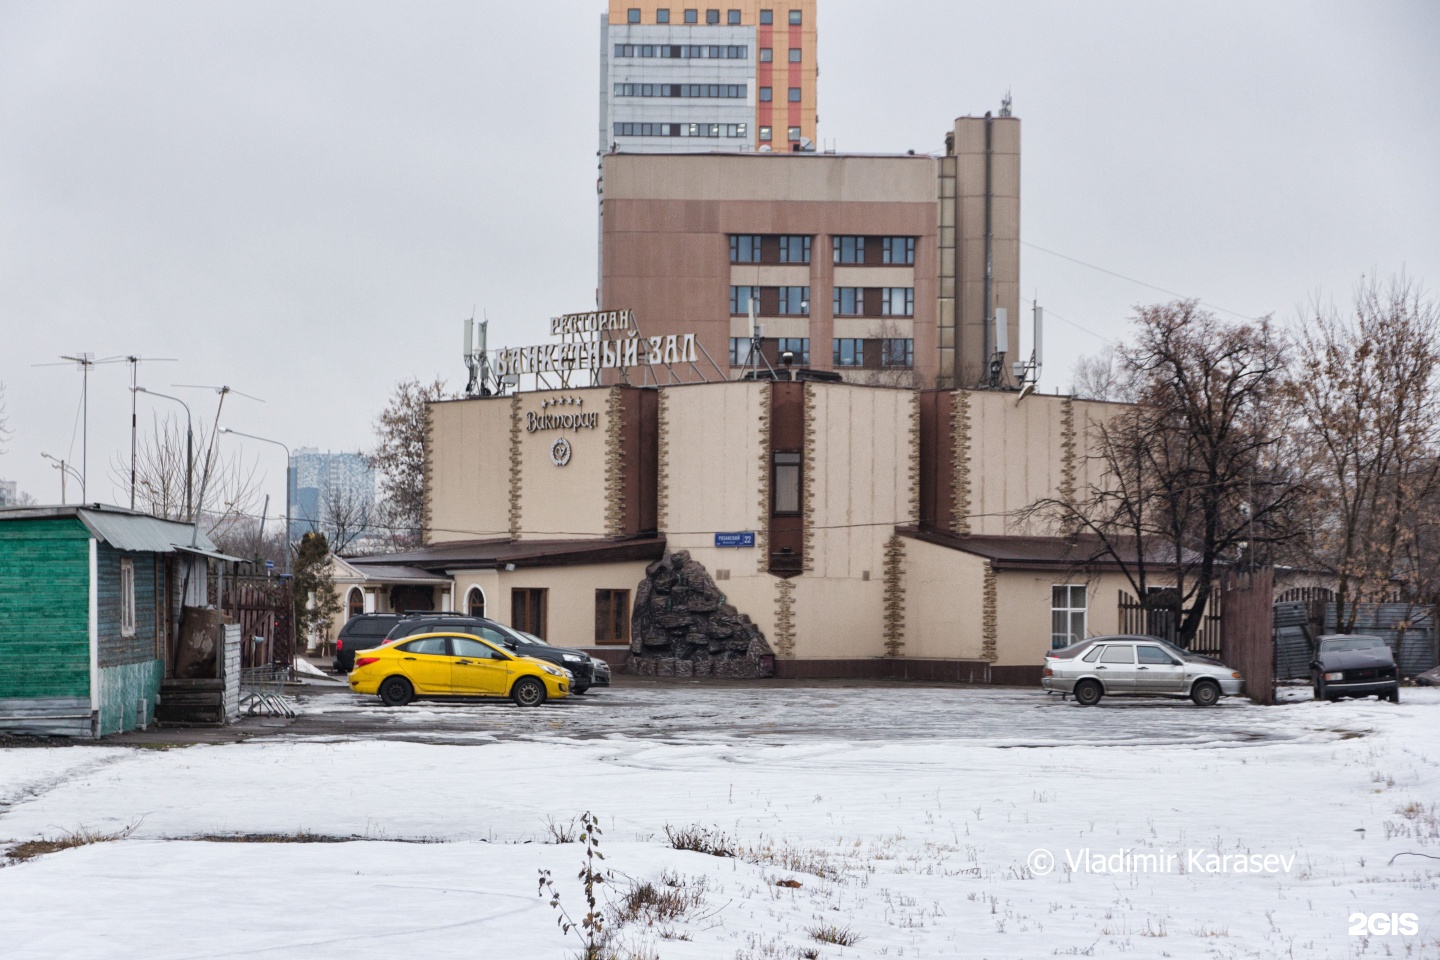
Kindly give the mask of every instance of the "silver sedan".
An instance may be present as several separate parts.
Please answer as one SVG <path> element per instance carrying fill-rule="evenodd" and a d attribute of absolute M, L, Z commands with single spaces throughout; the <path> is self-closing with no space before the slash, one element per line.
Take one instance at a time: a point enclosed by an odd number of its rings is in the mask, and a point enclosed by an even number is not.
<path fill-rule="evenodd" d="M 1214 705 L 1221 696 L 1239 695 L 1243 689 L 1243 680 L 1240 674 L 1214 659 L 1191 654 L 1154 637 L 1142 636 L 1096 637 L 1047 654 L 1042 676 L 1042 687 L 1048 691 L 1073 695 L 1078 705 L 1095 705 L 1105 695 L 1136 696 L 1188 697 L 1200 706 Z"/>

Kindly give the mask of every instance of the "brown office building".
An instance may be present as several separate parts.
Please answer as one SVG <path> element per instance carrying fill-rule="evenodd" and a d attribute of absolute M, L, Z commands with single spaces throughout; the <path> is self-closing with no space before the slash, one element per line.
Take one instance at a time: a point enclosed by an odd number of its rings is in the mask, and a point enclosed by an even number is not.
<path fill-rule="evenodd" d="M 788 350 L 797 365 L 842 372 L 849 381 L 909 386 L 973 387 L 992 382 L 1013 385 L 1011 365 L 1018 357 L 1020 121 L 1004 115 L 958 118 L 946 139 L 945 155 L 840 155 L 828 153 L 667 154 L 610 152 L 603 157 L 601 192 L 600 308 L 633 309 L 645 335 L 694 333 L 716 364 L 735 373 L 752 362 L 749 317 L 752 301 L 757 302 L 761 355 L 774 366 Z M 995 311 L 1005 310 L 1005 336 L 996 341 Z"/>

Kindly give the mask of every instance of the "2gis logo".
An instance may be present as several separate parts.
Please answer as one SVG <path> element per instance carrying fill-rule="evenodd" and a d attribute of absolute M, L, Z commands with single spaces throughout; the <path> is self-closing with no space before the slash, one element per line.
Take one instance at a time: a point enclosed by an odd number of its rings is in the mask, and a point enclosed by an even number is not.
<path fill-rule="evenodd" d="M 1418 917 L 1416 913 L 1378 913 L 1366 914 L 1357 912 L 1348 915 L 1348 934 L 1356 936 L 1372 935 L 1377 936 L 1395 935 L 1414 936 L 1419 932 Z"/>

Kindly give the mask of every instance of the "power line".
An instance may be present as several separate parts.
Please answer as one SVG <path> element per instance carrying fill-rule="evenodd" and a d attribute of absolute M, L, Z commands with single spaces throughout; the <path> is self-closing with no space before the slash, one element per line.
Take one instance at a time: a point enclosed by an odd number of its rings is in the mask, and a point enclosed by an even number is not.
<path fill-rule="evenodd" d="M 1246 320 L 1256 320 L 1257 318 L 1232 310 L 1186 294 L 1163 288 L 1053 250 L 1045 248 L 1027 241 L 1021 240 L 1022 245 L 1135 284 L 1185 300 L 1194 299 L 1200 304 Z"/>

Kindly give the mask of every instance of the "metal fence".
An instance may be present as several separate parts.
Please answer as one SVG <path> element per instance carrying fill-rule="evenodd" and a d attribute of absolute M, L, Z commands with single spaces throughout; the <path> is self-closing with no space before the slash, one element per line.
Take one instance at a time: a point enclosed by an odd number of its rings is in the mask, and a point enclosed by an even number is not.
<path fill-rule="evenodd" d="M 1403 677 L 1411 677 L 1431 669 L 1439 662 L 1434 605 L 1400 602 L 1356 603 L 1357 616 L 1351 633 L 1382 638 L 1391 649 Z M 1338 627 L 1335 602 L 1325 599 L 1283 600 L 1274 605 L 1274 634 L 1276 679 L 1309 680 L 1314 648 L 1319 636 L 1341 632 Z"/>

